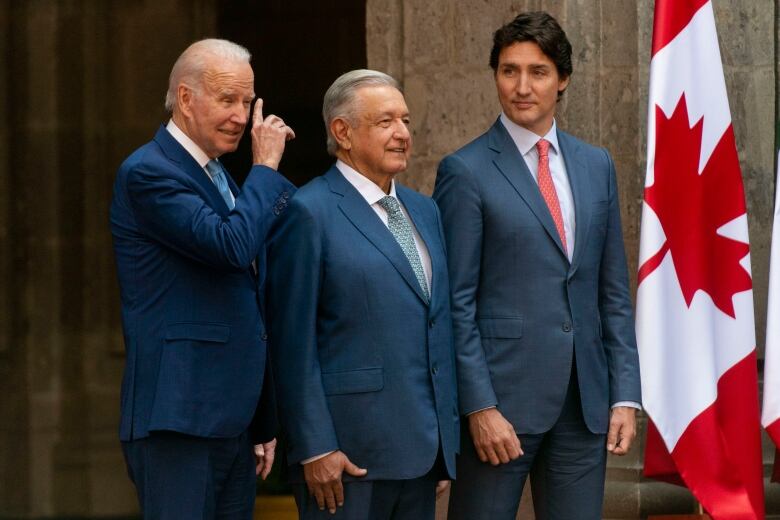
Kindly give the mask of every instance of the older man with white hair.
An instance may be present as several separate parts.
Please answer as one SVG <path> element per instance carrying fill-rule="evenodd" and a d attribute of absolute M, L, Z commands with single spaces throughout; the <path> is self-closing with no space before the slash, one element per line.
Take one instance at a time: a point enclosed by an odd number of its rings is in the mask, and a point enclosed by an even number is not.
<path fill-rule="evenodd" d="M 268 475 L 274 458 L 276 421 L 272 382 L 266 360 L 266 332 L 261 313 L 265 265 L 265 238 L 271 222 L 283 211 L 294 188 L 276 169 L 293 131 L 277 116 L 262 117 L 262 100 L 256 100 L 251 132 L 254 164 L 241 191 L 219 161 L 221 155 L 235 150 L 247 124 L 254 96 L 254 78 L 247 49 L 225 40 L 207 39 L 192 44 L 177 60 L 171 72 L 165 107 L 173 114 L 167 125 L 159 129 L 153 140 L 132 153 L 118 170 L 111 209 L 111 225 L 120 286 L 127 363 L 122 384 L 120 437 L 130 477 L 135 484 L 144 519 L 222 518 L 252 519 L 256 474 Z"/>
<path fill-rule="evenodd" d="M 281 422 L 288 441 L 288 461 L 300 517 L 305 520 L 331 518 L 347 520 L 386 519 L 433 520 L 437 482 L 441 490 L 454 474 L 459 435 L 454 359 L 444 241 L 439 214 L 432 200 L 397 183 L 394 176 L 406 169 L 411 150 L 410 116 L 402 92 L 393 78 L 378 71 L 358 70 L 341 75 L 325 93 L 323 112 L 329 151 L 337 159 L 333 167 L 298 191 L 269 242 L 269 322 Z"/>

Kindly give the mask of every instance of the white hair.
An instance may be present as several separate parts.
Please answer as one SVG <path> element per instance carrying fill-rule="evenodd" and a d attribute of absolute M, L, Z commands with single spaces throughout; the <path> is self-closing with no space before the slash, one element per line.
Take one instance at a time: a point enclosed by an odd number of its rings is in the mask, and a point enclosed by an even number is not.
<path fill-rule="evenodd" d="M 251 55 L 245 47 L 223 39 L 205 39 L 193 43 L 181 54 L 173 66 L 169 78 L 169 83 L 165 99 L 165 109 L 172 113 L 177 101 L 177 91 L 180 83 L 187 82 L 196 89 L 200 86 L 210 58 L 216 58 L 228 61 L 249 63 Z"/>
<path fill-rule="evenodd" d="M 365 69 L 358 69 L 346 73 L 338 77 L 328 89 L 324 96 L 322 113 L 326 131 L 328 153 L 334 156 L 338 148 L 338 144 L 330 129 L 331 122 L 337 118 L 344 118 L 352 124 L 355 120 L 355 93 L 358 89 L 369 86 L 389 86 L 401 91 L 399 83 L 392 77 L 382 72 Z"/>

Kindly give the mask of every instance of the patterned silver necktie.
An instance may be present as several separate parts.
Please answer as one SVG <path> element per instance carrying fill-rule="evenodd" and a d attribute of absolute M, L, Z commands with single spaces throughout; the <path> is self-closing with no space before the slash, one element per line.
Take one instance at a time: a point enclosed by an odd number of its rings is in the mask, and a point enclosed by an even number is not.
<path fill-rule="evenodd" d="M 206 168 L 210 174 L 213 182 L 218 189 L 226 204 L 230 210 L 234 210 L 235 204 L 231 195 L 223 168 L 219 162 L 213 159 L 206 164 Z"/>
<path fill-rule="evenodd" d="M 403 213 L 400 204 L 397 199 L 391 196 L 385 196 L 377 202 L 388 213 L 388 227 L 391 232 L 401 247 L 410 264 L 427 300 L 431 300 L 428 286 L 418 251 L 415 244 L 411 225 Z"/>

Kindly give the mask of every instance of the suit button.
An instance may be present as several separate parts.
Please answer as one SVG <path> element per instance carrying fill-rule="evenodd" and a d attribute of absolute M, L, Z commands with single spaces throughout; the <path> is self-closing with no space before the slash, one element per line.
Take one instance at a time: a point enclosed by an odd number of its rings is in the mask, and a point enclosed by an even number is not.
<path fill-rule="evenodd" d="M 564 322 L 562 325 L 562 329 L 563 331 L 568 333 L 569 332 L 572 330 L 572 327 L 570 323 L 568 322 Z"/>
<path fill-rule="evenodd" d="M 265 333 L 263 333 L 261 337 L 262 341 L 267 341 L 268 339 L 268 335 Z"/>
<path fill-rule="evenodd" d="M 437 365 L 434 364 L 431 368 L 431 372 L 434 376 L 437 375 L 438 371 L 438 369 Z"/>
<path fill-rule="evenodd" d="M 433 328 L 435 325 L 435 320 L 431 319 L 428 324 L 429 326 L 429 328 Z"/>

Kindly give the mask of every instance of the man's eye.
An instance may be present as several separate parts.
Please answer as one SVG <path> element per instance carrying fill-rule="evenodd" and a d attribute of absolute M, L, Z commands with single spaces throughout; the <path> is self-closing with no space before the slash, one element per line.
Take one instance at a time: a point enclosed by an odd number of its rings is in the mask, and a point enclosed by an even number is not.
<path fill-rule="evenodd" d="M 389 119 L 385 119 L 378 122 L 379 126 L 385 128 L 389 127 L 391 122 L 390 121 Z"/>

